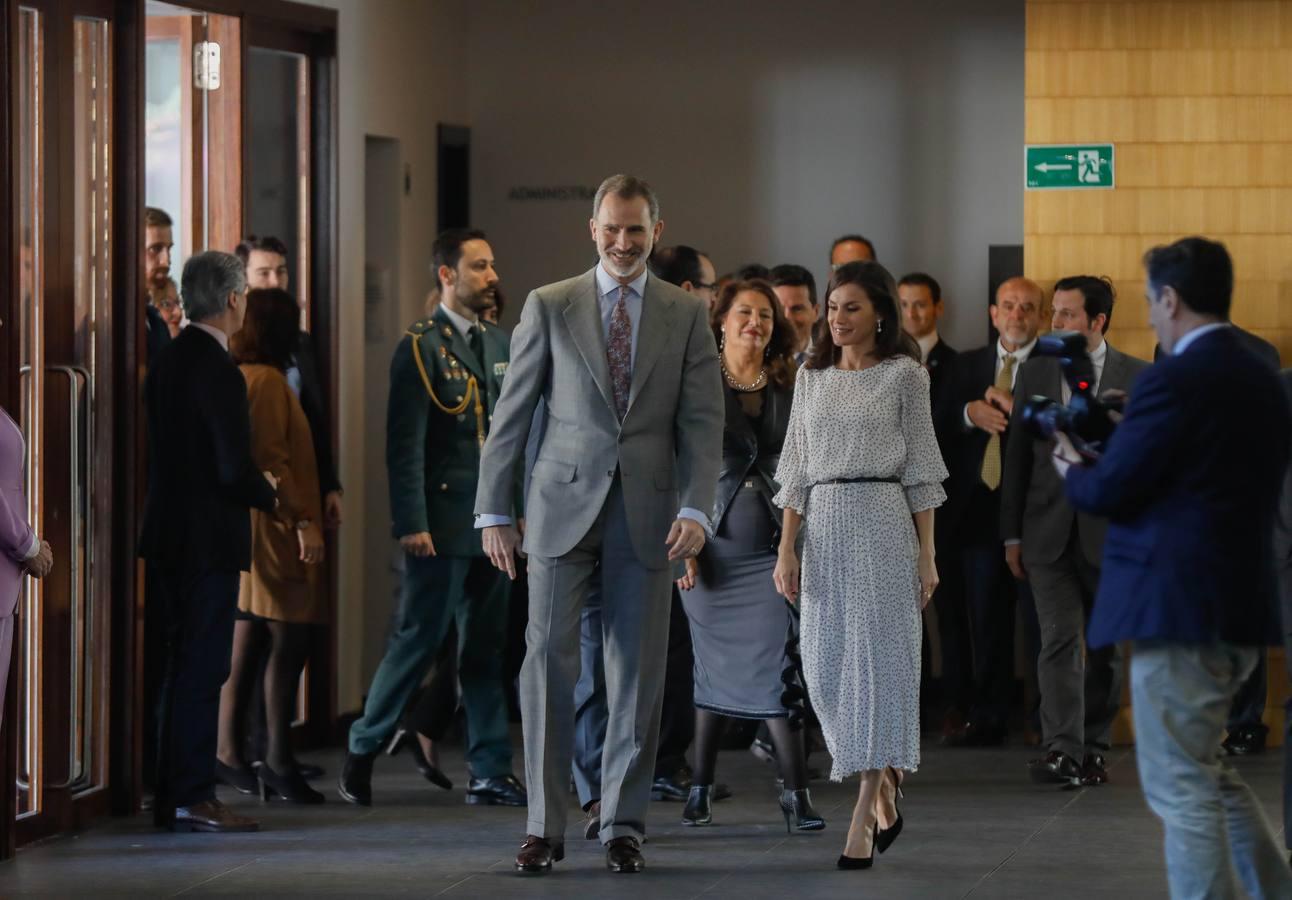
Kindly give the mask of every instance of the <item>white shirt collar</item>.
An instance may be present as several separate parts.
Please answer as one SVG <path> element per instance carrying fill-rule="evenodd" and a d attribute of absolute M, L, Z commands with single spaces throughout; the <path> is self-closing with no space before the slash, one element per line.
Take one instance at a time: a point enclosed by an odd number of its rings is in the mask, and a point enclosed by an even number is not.
<path fill-rule="evenodd" d="M 1029 343 L 1012 352 L 1007 350 L 998 338 L 997 351 L 998 361 L 1002 360 L 1006 356 L 1013 356 L 1015 360 L 1016 364 L 1021 364 L 1029 358 L 1030 354 L 1036 345 L 1037 339 L 1033 338 Z"/>
<path fill-rule="evenodd" d="M 1229 323 L 1221 322 L 1215 322 L 1200 326 L 1190 331 L 1180 338 L 1177 342 L 1172 351 L 1172 355 L 1180 355 L 1199 338 L 1208 333 L 1224 328 L 1229 327 Z"/>
<path fill-rule="evenodd" d="M 1108 347 L 1106 340 L 1101 339 L 1099 346 L 1095 350 L 1090 352 L 1092 363 L 1097 369 L 1102 370 L 1106 358 Z"/>
<path fill-rule="evenodd" d="M 191 322 L 189 327 L 195 327 L 211 335 L 227 353 L 229 349 L 229 339 L 227 334 L 223 331 L 215 327 L 202 322 Z"/>
<path fill-rule="evenodd" d="M 439 308 L 443 311 L 453 325 L 463 337 L 468 337 L 471 329 L 478 323 L 468 319 L 452 310 L 446 304 L 441 303 Z"/>
<path fill-rule="evenodd" d="M 620 282 L 606 271 L 599 261 L 595 269 L 599 296 L 604 297 L 612 294 L 617 295 L 620 287 Z M 644 288 L 649 272 L 649 267 L 643 269 L 642 273 L 626 286 L 638 297 L 644 297 Z"/>
<path fill-rule="evenodd" d="M 931 350 L 939 343 L 940 339 L 939 332 L 935 329 L 927 335 L 916 339 L 921 352 L 921 361 L 927 363 Z"/>

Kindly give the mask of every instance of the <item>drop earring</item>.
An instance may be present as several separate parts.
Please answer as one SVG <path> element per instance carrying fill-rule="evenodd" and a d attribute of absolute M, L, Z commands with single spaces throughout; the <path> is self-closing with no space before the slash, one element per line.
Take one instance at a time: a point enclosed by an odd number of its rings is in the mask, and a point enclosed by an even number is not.
<path fill-rule="evenodd" d="M 884 322 L 881 318 L 877 323 L 876 334 L 883 334 L 883 328 Z"/>

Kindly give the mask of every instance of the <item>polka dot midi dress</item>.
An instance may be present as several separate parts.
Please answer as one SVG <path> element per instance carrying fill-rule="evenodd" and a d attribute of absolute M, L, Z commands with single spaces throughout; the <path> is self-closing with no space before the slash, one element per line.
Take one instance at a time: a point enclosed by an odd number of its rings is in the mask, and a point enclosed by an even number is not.
<path fill-rule="evenodd" d="M 780 507 L 794 509 L 805 516 L 800 588 L 801 648 L 805 680 L 833 761 L 830 778 L 836 782 L 856 772 L 889 766 L 914 772 L 919 765 L 921 626 L 918 541 L 911 514 L 940 506 L 947 498 L 941 482 L 948 476 L 932 427 L 929 378 L 924 368 L 907 356 L 895 356 L 862 371 L 802 369 L 797 378 L 789 427 L 776 477 L 782 487 L 773 500 Z M 897 482 L 827 484 L 823 482 L 861 477 L 893 479 Z"/>

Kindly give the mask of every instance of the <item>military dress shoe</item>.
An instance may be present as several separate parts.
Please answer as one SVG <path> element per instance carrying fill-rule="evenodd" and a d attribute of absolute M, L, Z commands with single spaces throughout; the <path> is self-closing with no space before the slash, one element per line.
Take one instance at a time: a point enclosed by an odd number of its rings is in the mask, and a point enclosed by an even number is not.
<path fill-rule="evenodd" d="M 376 752 L 365 754 L 347 753 L 338 782 L 338 790 L 341 797 L 348 802 L 366 807 L 372 805 L 371 780 L 373 764 Z"/>
<path fill-rule="evenodd" d="M 1081 783 L 1086 786 L 1096 786 L 1108 783 L 1108 776 L 1105 757 L 1100 753 L 1087 753 L 1084 758 L 1082 766 L 1082 776 Z"/>
<path fill-rule="evenodd" d="M 652 785 L 651 794 L 651 799 L 659 801 L 685 801 L 690 791 L 691 781 L 689 772 L 678 772 L 670 775 L 662 775 L 655 778 Z"/>
<path fill-rule="evenodd" d="M 1067 786 L 1079 786 L 1084 776 L 1083 769 L 1074 758 L 1058 750 L 1053 750 L 1041 759 L 1032 760 L 1028 764 L 1029 774 L 1034 782 L 1042 784 L 1059 784 Z"/>
<path fill-rule="evenodd" d="M 526 806 L 528 801 L 526 790 L 513 774 L 486 778 L 471 778 L 468 782 L 466 797 L 466 803 L 474 805 L 499 805 L 516 807 Z"/>
<path fill-rule="evenodd" d="M 1003 725 L 983 724 L 968 722 L 960 729 L 946 736 L 943 743 L 950 747 L 979 747 L 1000 746 L 1006 742 L 1007 732 Z"/>
<path fill-rule="evenodd" d="M 522 874 L 545 874 L 551 871 L 552 863 L 561 861 L 564 857 L 564 843 L 559 841 L 554 841 L 533 835 L 527 835 L 515 860 L 515 869 Z"/>
<path fill-rule="evenodd" d="M 606 860 L 607 868 L 616 873 L 637 873 L 642 871 L 645 865 L 638 840 L 632 837 L 625 836 L 611 839 L 606 845 L 607 851 Z"/>
<path fill-rule="evenodd" d="M 1241 755 L 1258 754 L 1265 750 L 1268 728 L 1262 725 L 1241 727 L 1229 733 L 1221 745 L 1229 755 Z"/>
<path fill-rule="evenodd" d="M 176 807 L 171 830 L 177 832 L 202 832 L 219 833 L 250 832 L 259 831 L 259 823 L 255 820 L 236 814 L 215 798 L 189 806 Z"/>

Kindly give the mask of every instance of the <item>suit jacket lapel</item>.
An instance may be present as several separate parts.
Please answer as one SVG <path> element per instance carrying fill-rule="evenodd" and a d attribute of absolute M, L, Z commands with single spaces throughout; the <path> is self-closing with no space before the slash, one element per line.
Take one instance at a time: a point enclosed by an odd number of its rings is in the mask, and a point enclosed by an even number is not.
<path fill-rule="evenodd" d="M 1116 350 L 1110 345 L 1107 349 L 1104 371 L 1100 380 L 1099 390 L 1101 394 L 1106 390 L 1116 389 L 1121 390 L 1129 390 L 1127 356 Z"/>
<path fill-rule="evenodd" d="M 483 386 L 485 374 L 465 338 L 452 323 L 448 316 L 438 307 L 433 317 L 437 327 L 448 340 L 450 352 L 457 357 L 458 361 L 473 374 Z"/>
<path fill-rule="evenodd" d="M 595 270 L 590 270 L 584 277 L 571 297 L 563 313 L 564 320 L 574 342 L 585 362 L 604 400 L 611 410 L 615 410 L 614 397 L 606 355 L 606 346 L 596 287 Z"/>
<path fill-rule="evenodd" d="M 674 301 L 654 288 L 657 282 L 654 277 L 648 277 L 642 302 L 642 313 L 633 368 L 629 400 L 630 409 L 658 359 L 669 338 L 674 312 Z"/>

